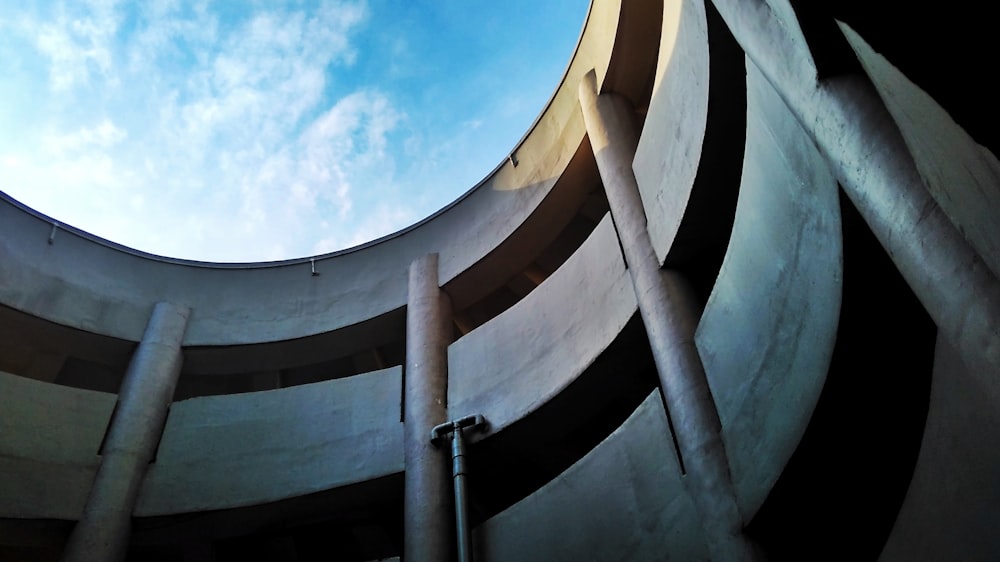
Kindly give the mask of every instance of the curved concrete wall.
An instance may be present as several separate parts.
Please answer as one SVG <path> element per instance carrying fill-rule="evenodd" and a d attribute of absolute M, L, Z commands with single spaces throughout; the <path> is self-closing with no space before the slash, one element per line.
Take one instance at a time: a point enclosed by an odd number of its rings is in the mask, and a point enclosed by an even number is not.
<path fill-rule="evenodd" d="M 960 356 L 943 338 L 938 338 L 935 354 L 933 379 L 926 429 L 913 479 L 890 536 L 879 559 L 886 562 L 910 560 L 993 560 L 1000 551 L 1000 534 L 996 533 L 996 523 L 1000 518 L 1000 454 L 996 445 L 1000 437 L 1000 390 L 994 377 L 965 368 Z"/>
<path fill-rule="evenodd" d="M 589 366 L 612 342 L 636 311 L 635 296 L 622 259 L 610 215 L 606 215 L 585 243 L 564 265 L 524 299 L 494 319 L 461 338 L 449 347 L 448 411 L 451 419 L 481 413 L 489 422 L 491 431 L 495 432 L 522 418 L 555 396 Z"/>
<path fill-rule="evenodd" d="M 76 519 L 80 515 L 100 459 L 99 452 L 103 437 L 116 402 L 116 395 L 48 384 L 0 372 L 0 468 L 3 483 L 0 487 L 0 517 Z"/>
<path fill-rule="evenodd" d="M 708 558 L 707 548 L 690 500 L 685 492 L 681 472 L 669 440 L 670 431 L 659 392 L 653 392 L 621 427 L 577 463 L 535 493 L 480 526 L 476 534 L 479 560 L 496 561 L 602 560 L 703 560 Z"/>
<path fill-rule="evenodd" d="M 370 245 L 315 259 L 319 276 L 311 276 L 309 260 L 243 265 L 201 264 L 159 259 L 62 230 L 48 245 L 52 224 L 5 201 L 0 207 L 0 290 L 0 304 L 65 325 L 137 342 L 154 302 L 165 300 L 189 307 L 194 311 L 183 343 L 188 346 L 238 345 L 292 339 L 336 330 L 402 307 L 406 298 L 406 268 L 413 259 L 427 252 L 439 252 L 442 283 L 446 283 L 472 267 L 525 225 L 544 201 L 551 197 L 560 209 L 581 203 L 589 186 L 557 181 L 581 146 L 585 131 L 577 106 L 576 86 L 581 76 L 593 67 L 604 75 L 616 36 L 618 2 L 596 2 L 577 50 L 558 90 L 528 135 L 517 148 L 518 166 L 506 162 L 472 191 L 450 207 L 414 227 Z M 535 237 L 522 252 L 530 255 L 539 253 L 544 245 L 532 246 L 555 236 L 564 224 L 551 224 L 541 215 L 543 236 Z M 508 277 L 520 270 L 510 269 Z"/>
<path fill-rule="evenodd" d="M 841 228 L 837 186 L 825 163 L 785 105 L 752 63 L 747 64 L 748 101 L 747 144 L 739 200 L 730 245 L 697 332 L 697 341 L 719 413 L 738 500 L 745 519 L 750 520 L 767 495 L 800 440 L 823 387 L 836 337 L 841 295 L 842 263 Z"/>
<path fill-rule="evenodd" d="M 718 530 L 740 535 L 772 493 L 790 458 L 803 453 L 802 439 L 824 387 L 844 308 L 855 322 L 880 313 L 842 299 L 843 237 L 870 229 L 940 330 L 925 434 L 912 482 L 881 557 L 887 561 L 953 556 L 988 560 L 1000 553 L 992 528 L 1000 502 L 994 441 L 999 384 L 978 349 L 996 349 L 1000 338 L 988 322 L 972 327 L 973 345 L 961 339 L 964 315 L 988 310 L 997 285 L 998 165 L 938 105 L 847 29 L 846 36 L 876 88 L 865 94 L 863 75 L 817 77 L 813 48 L 824 46 L 795 15 L 820 9 L 781 0 L 713 0 L 714 9 L 696 0 L 597 0 L 563 83 L 515 154 L 461 200 L 417 226 L 357 249 L 317 258 L 314 277 L 308 259 L 264 264 L 199 264 L 148 256 L 60 228 L 49 245 L 50 221 L 7 200 L 0 201 L 0 317 L 5 333 L 26 333 L 13 346 L 38 338 L 35 353 L 98 363 L 121 370 L 159 300 L 192 308 L 182 343 L 165 350 L 191 359 L 186 375 L 231 375 L 320 363 L 403 338 L 409 263 L 429 253 L 439 253 L 438 281 L 457 314 L 505 286 L 516 274 L 532 280 L 525 270 L 561 235 L 601 181 L 576 94 L 580 78 L 594 66 L 600 90 L 633 107 L 642 124 L 634 159 L 613 171 L 634 174 L 656 268 L 667 262 L 671 279 L 691 274 L 675 253 L 699 254 L 698 238 L 708 227 L 733 234 L 691 283 L 690 309 L 705 305 L 694 335 L 643 332 L 632 277 L 640 267 L 624 261 L 617 226 L 608 214 L 571 256 L 520 301 L 447 346 L 446 394 L 449 418 L 482 413 L 495 433 L 474 437 L 469 454 L 520 465 L 480 509 L 476 545 L 482 560 L 705 559 L 717 554 Z M 168 558 L 180 542 L 199 541 L 210 550 L 225 541 L 292 540 L 317 517 L 317 536 L 380 543 L 367 558 L 397 555 L 408 529 L 399 529 L 407 473 L 402 416 L 404 369 L 395 368 L 271 391 L 196 398 L 172 403 L 155 461 L 139 477 L 142 484 L 133 514 L 141 544 Z M 64 530 L 84 512 L 117 396 L 0 374 L 0 558 L 21 556 L 3 543 L 27 523 L 49 529 L 48 544 L 60 548 Z M 666 411 L 657 391 L 621 422 L 654 383 L 654 340 L 677 336 L 688 349 L 692 336 L 709 385 L 703 419 Z M 968 248 L 968 267 L 983 273 L 969 291 L 961 267 L 945 267 L 924 218 L 939 226 L 937 205 Z M 732 487 L 704 485 L 699 445 L 684 440 L 695 421 L 724 449 L 716 476 L 731 477 Z M 553 434 L 574 441 L 556 452 L 527 441 L 556 416 L 575 418 Z M 707 505 L 725 495 L 739 514 L 731 528 L 709 519 Z M 741 121 L 712 109 L 736 76 L 742 79 L 746 52 L 746 83 L 731 95 Z M 607 388 L 625 367 L 636 392 L 617 400 Z M 707 167 L 740 161 L 743 177 L 703 174 Z M 33 355 L 6 345 L 6 365 L 28 365 Z M 659 379 L 687 376 L 688 365 L 667 364 Z M 866 254 L 858 254 L 850 279 L 863 279 Z M 838 475 L 820 467 L 814 486 Z M 922 190 L 920 220 L 907 222 Z M 926 261 L 905 261 L 915 243 Z M 746 143 L 710 146 L 727 135 Z M 203 533 L 197 528 L 206 521 L 224 531 Z M 592 371 L 601 383 L 578 388 Z M 723 60 L 724 80 L 708 75 Z M 82 356 L 82 346 L 107 347 Z"/>
<path fill-rule="evenodd" d="M 403 470 L 402 425 L 400 421 L 401 369 L 397 367 L 361 375 L 272 391 L 188 399 L 172 405 L 156 459 L 148 471 L 135 512 L 138 517 L 230 508 L 265 503 L 377 478 Z"/>
<path fill-rule="evenodd" d="M 633 168 L 646 214 L 650 238 L 661 264 L 670 249 L 681 223 L 696 175 L 707 119 L 709 82 L 709 61 L 708 34 L 704 3 L 696 1 L 671 0 L 665 2 L 656 78 L 646 120 L 651 126 L 643 127 L 633 164 Z"/>

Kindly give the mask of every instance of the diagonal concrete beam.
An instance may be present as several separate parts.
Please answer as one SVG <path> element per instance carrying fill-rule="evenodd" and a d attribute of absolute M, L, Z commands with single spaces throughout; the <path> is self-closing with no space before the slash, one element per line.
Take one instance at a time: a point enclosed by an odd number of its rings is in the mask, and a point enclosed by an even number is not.
<path fill-rule="evenodd" d="M 979 372 L 1000 373 L 1000 282 L 930 195 L 896 124 L 870 81 L 863 75 L 843 75 L 819 81 L 808 48 L 795 23 L 780 14 L 794 14 L 783 0 L 712 0 L 717 9 L 751 61 L 758 66 L 826 158 L 836 178 L 944 336 L 957 349 L 968 367 Z"/>
<path fill-rule="evenodd" d="M 695 332 L 699 316 L 696 301 L 688 285 L 678 272 L 661 269 L 646 228 L 646 219 L 632 167 L 638 137 L 634 122 L 634 112 L 627 100 L 613 93 L 598 94 L 595 73 L 591 72 L 580 83 L 579 95 L 587 130 L 632 281 L 658 373 L 664 401 L 673 425 L 682 465 L 686 467 L 685 483 L 700 517 L 713 560 L 755 560 L 754 548 L 743 532 L 743 523 L 737 504 L 721 433 L 721 425 L 695 343 Z"/>
<path fill-rule="evenodd" d="M 190 312 L 187 308 L 164 302 L 155 305 L 142 338 L 131 359 L 119 392 L 119 400 L 111 420 L 102 451 L 102 458 L 81 518 L 72 531 L 62 558 L 66 562 L 102 561 L 117 562 L 125 559 L 130 539 L 132 514 L 141 485 L 160 439 L 182 365 L 181 345 Z"/>

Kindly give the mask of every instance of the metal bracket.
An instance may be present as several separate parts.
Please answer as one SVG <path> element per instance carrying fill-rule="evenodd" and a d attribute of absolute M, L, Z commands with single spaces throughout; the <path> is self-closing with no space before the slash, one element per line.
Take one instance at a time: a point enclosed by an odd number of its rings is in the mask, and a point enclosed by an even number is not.
<path fill-rule="evenodd" d="M 433 428 L 431 432 L 431 443 L 437 447 L 450 435 L 452 452 L 452 471 L 454 491 L 456 526 L 457 549 L 456 553 L 458 562 L 473 562 L 472 541 L 469 522 L 467 494 L 465 480 L 467 472 L 464 430 L 483 430 L 486 426 L 486 419 L 481 415 L 472 415 L 441 424 Z"/>
<path fill-rule="evenodd" d="M 460 430 L 468 429 L 479 430 L 485 430 L 487 426 L 485 418 L 481 415 L 471 415 L 441 424 L 433 428 L 431 432 L 431 443 L 438 447 L 448 435 Z"/>

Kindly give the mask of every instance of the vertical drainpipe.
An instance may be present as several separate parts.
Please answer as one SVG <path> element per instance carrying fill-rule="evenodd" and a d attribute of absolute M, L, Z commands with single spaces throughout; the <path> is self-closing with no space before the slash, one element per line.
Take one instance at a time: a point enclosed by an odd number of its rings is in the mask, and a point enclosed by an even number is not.
<path fill-rule="evenodd" d="M 444 562 L 452 557 L 450 476 L 446 460 L 428 439 L 432 429 L 447 420 L 447 348 L 450 341 L 450 325 L 451 305 L 449 297 L 440 289 L 438 279 L 438 254 L 429 254 L 414 261 L 410 266 L 406 331 L 406 366 L 404 378 L 404 451 L 405 459 L 404 492 L 404 559 L 408 562 Z"/>
<path fill-rule="evenodd" d="M 632 166 L 638 139 L 634 123 L 634 112 L 626 99 L 613 93 L 598 94 L 595 72 L 591 71 L 581 80 L 579 94 L 586 127 L 636 294 L 639 311 L 647 332 L 665 403 L 670 414 L 679 451 L 686 469 L 685 485 L 698 512 L 712 559 L 730 561 L 755 559 L 754 549 L 743 533 L 743 521 L 737 505 L 721 434 L 721 425 L 694 338 L 699 316 L 697 304 L 687 283 L 677 272 L 661 269 L 646 228 L 646 220 Z"/>
<path fill-rule="evenodd" d="M 474 557 L 470 524 L 468 510 L 468 497 L 466 481 L 468 470 L 466 459 L 467 455 L 464 433 L 465 430 L 474 431 L 484 429 L 486 424 L 484 417 L 480 415 L 472 415 L 436 426 L 431 433 L 431 443 L 439 447 L 448 435 L 451 434 L 452 472 L 454 491 L 455 521 L 457 544 L 457 562 L 473 562 Z"/>
<path fill-rule="evenodd" d="M 145 474 L 160 438 L 182 364 L 181 347 L 190 312 L 188 308 L 162 302 L 155 305 L 143 336 L 130 361 L 119 392 L 118 403 L 105 440 L 101 460 L 81 518 L 72 531 L 62 558 L 64 562 L 118 562 L 125 559 L 130 539 L 132 512 Z"/>

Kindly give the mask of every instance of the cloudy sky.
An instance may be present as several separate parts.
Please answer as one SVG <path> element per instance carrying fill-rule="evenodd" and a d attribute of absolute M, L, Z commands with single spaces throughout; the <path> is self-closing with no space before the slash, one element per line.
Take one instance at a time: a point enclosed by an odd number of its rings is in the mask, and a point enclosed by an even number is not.
<path fill-rule="evenodd" d="M 156 254 L 208 261 L 258 261 L 306 256 L 346 248 L 400 229 L 436 211 L 468 189 L 504 159 L 550 97 L 573 51 L 589 0 L 464 0 L 252 1 L 196 2 L 161 0 L 122 2 L 107 0 L 53 2 L 0 0 L 0 190 L 59 220 L 120 243 Z"/>

